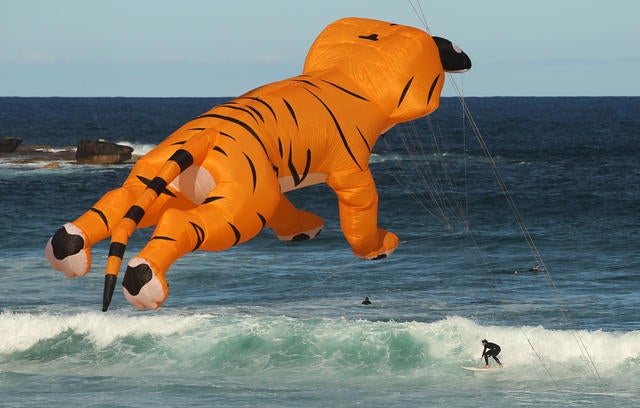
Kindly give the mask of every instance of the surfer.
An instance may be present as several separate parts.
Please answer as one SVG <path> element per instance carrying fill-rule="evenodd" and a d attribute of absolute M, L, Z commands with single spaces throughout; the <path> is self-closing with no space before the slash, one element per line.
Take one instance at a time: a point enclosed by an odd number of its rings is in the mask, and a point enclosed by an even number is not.
<path fill-rule="evenodd" d="M 488 358 L 491 357 L 502 367 L 502 364 L 497 357 L 501 350 L 500 346 L 494 343 L 490 342 L 483 338 L 482 343 L 484 347 L 481 359 L 484 358 L 486 364 L 485 368 L 489 368 Z"/>
<path fill-rule="evenodd" d="M 371 304 L 371 302 L 368 296 L 362 301 L 362 303 L 360 304 L 367 305 Z"/>
<path fill-rule="evenodd" d="M 540 272 L 540 267 L 538 263 L 534 264 L 529 270 L 529 272 Z M 515 274 L 519 274 L 519 272 L 518 270 L 514 270 L 513 273 Z"/>

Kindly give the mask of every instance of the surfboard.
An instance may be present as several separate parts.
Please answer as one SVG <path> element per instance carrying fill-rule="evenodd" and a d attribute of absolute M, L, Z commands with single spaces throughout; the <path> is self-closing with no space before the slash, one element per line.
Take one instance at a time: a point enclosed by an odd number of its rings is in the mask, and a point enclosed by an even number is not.
<path fill-rule="evenodd" d="M 501 368 L 499 367 L 491 367 L 487 368 L 483 367 L 478 367 L 462 366 L 462 368 L 467 370 L 474 371 L 488 371 L 492 370 L 496 368 Z"/>

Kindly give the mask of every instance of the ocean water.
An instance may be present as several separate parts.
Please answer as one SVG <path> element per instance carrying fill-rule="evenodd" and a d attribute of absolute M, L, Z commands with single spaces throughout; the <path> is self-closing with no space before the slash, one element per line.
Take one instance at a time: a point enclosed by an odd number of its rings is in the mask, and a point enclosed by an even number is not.
<path fill-rule="evenodd" d="M 108 313 L 100 312 L 108 241 L 95 245 L 91 274 L 71 280 L 51 269 L 44 256 L 44 244 L 59 226 L 78 217 L 106 192 L 122 184 L 132 165 L 82 166 L 60 161 L 58 168 L 43 168 L 47 162 L 25 162 L 9 154 L 0 158 L 0 407 L 137 407 L 154 404 L 170 407 L 247 406 L 276 407 L 379 406 L 504 407 L 630 407 L 640 405 L 640 139 L 640 98 L 466 98 L 467 118 L 457 98 L 444 98 L 440 109 L 429 117 L 395 127 L 377 143 L 371 162 L 380 197 L 379 223 L 399 236 L 402 243 L 392 256 L 379 262 L 355 259 L 339 230 L 336 197 L 326 186 L 314 186 L 289 195 L 296 205 L 324 216 L 325 228 L 317 239 L 300 243 L 281 243 L 269 229 L 248 243 L 220 253 L 195 252 L 178 260 L 169 271 L 170 296 L 157 312 L 132 309 L 118 288 Z M 0 137 L 22 137 L 24 145 L 75 146 L 80 139 L 101 139 L 133 145 L 136 154 L 144 154 L 181 124 L 226 98 L 0 98 Z M 462 366 L 481 366 L 482 338 L 501 344 L 503 368 L 478 372 L 462 370 Z M 129 241 L 125 261 L 140 250 L 153 231 L 139 229 Z M 528 272 L 533 263 L 543 264 L 544 272 Z M 367 295 L 373 304 L 360 304 Z"/>

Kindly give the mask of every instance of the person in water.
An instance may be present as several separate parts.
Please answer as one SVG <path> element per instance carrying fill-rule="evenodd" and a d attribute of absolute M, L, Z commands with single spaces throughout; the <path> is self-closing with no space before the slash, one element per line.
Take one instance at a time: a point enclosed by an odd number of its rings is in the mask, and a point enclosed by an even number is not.
<path fill-rule="evenodd" d="M 481 359 L 484 358 L 485 360 L 485 368 L 489 368 L 488 358 L 491 357 L 502 367 L 502 364 L 497 357 L 501 350 L 500 346 L 494 343 L 490 342 L 483 338 L 482 343 L 484 347 Z"/>
<path fill-rule="evenodd" d="M 371 302 L 369 298 L 370 297 L 365 297 L 365 298 L 362 302 L 363 305 L 367 305 L 371 304 Z"/>
<path fill-rule="evenodd" d="M 529 269 L 529 272 L 540 272 L 540 267 L 538 263 L 537 263 Z M 514 270 L 513 274 L 519 274 L 519 272 L 518 270 Z"/>

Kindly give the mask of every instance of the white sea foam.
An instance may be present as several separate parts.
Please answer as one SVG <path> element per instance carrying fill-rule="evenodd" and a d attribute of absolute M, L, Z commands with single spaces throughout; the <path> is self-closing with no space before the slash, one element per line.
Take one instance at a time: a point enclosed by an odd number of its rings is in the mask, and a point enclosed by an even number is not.
<path fill-rule="evenodd" d="M 233 360 L 239 365 L 255 366 L 257 360 L 279 359 L 280 363 L 291 368 L 321 365 L 338 371 L 362 368 L 379 370 L 414 370 L 422 367 L 439 366 L 446 370 L 463 365 L 480 365 L 481 339 L 486 338 L 502 346 L 501 360 L 511 372 L 525 373 L 533 369 L 538 376 L 546 366 L 551 375 L 563 376 L 590 373 L 606 376 L 619 375 L 622 370 L 637 376 L 640 369 L 640 331 L 622 332 L 551 330 L 540 327 L 516 327 L 482 326 L 466 318 L 452 317 L 431 323 L 415 322 L 373 322 L 364 320 L 276 317 L 225 316 L 214 314 L 161 314 L 136 316 L 114 313 L 87 312 L 75 314 L 45 314 L 4 312 L 0 316 L 0 332 L 14 334 L 0 339 L 0 352 L 5 355 L 24 351 L 55 338 L 57 343 L 72 335 L 82 335 L 94 348 L 103 349 L 116 346 L 129 337 L 138 342 L 149 336 L 157 343 L 155 347 L 141 349 L 147 356 L 137 355 L 135 359 L 161 360 L 166 353 L 180 356 L 180 360 L 200 364 L 206 361 L 214 366 Z M 79 350 L 67 349 L 69 359 L 86 358 Z"/>
<path fill-rule="evenodd" d="M 153 144 L 150 144 L 140 143 L 125 141 L 120 141 L 116 143 L 118 144 L 128 146 L 133 148 L 134 149 L 132 154 L 135 156 L 143 156 L 157 146 Z"/>

